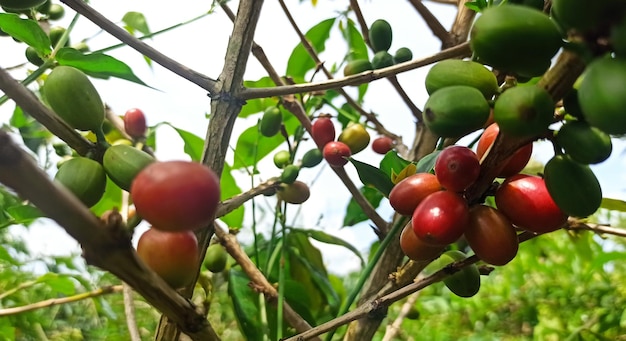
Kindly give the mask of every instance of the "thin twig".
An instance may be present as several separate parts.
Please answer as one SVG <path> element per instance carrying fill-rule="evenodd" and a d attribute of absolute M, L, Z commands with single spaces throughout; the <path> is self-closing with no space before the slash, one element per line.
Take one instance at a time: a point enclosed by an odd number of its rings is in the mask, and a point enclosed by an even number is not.
<path fill-rule="evenodd" d="M 392 324 L 388 325 L 385 333 L 383 337 L 382 341 L 392 341 L 400 330 L 401 325 L 403 321 L 414 306 L 419 296 L 420 292 L 416 292 L 408 296 L 407 301 L 403 304 L 397 317 Z"/>
<path fill-rule="evenodd" d="M 265 277 L 242 249 L 234 236 L 223 231 L 217 224 L 214 229 L 216 235 L 221 243 L 227 251 L 238 263 L 251 281 L 250 285 L 254 290 L 263 294 L 268 302 L 275 306 L 278 302 L 278 293 L 276 289 Z M 283 315 L 286 321 L 298 332 L 304 332 L 311 329 L 311 326 L 286 302 L 283 303 Z M 314 340 L 320 340 L 316 338 Z"/>
<path fill-rule="evenodd" d="M 66 297 L 50 299 L 26 305 L 18 307 L 0 309 L 0 317 L 18 314 L 52 306 L 76 302 L 85 299 L 92 298 L 104 295 L 121 292 L 122 290 L 122 285 L 116 285 L 114 286 L 109 286 L 101 288 L 88 292 Z"/>
<path fill-rule="evenodd" d="M 123 285 L 123 294 L 124 310 L 126 319 L 126 323 L 129 331 L 129 336 L 131 341 L 141 341 L 141 338 L 136 321 L 135 308 L 133 298 L 133 291 L 131 287 L 125 283 Z"/>
<path fill-rule="evenodd" d="M 423 3 L 421 0 L 410 0 L 410 2 L 424 20 L 431 31 L 443 44 L 450 39 L 450 34 L 441 23 Z"/>
<path fill-rule="evenodd" d="M 131 35 L 126 31 L 112 22 L 81 0 L 60 0 L 64 3 L 79 13 L 110 34 L 145 56 L 167 69 L 197 85 L 210 93 L 215 93 L 216 81 L 198 72 L 187 67 L 168 57 L 141 40 Z"/>
<path fill-rule="evenodd" d="M 245 100 L 250 99 L 312 92 L 324 90 L 335 89 L 350 85 L 357 85 L 371 82 L 378 79 L 385 78 L 441 61 L 441 60 L 469 55 L 470 52 L 469 43 L 466 42 L 421 59 L 406 62 L 380 69 L 365 72 L 347 77 L 311 83 L 280 86 L 268 88 L 251 88 L 245 89 L 240 93 L 240 98 Z"/>
<path fill-rule="evenodd" d="M 573 218 L 569 218 L 568 225 L 565 229 L 572 230 L 584 230 L 593 232 L 597 234 L 604 235 L 608 234 L 613 235 L 620 237 L 626 237 L 626 228 L 620 227 L 614 227 L 601 224 L 584 222 L 579 219 Z"/>

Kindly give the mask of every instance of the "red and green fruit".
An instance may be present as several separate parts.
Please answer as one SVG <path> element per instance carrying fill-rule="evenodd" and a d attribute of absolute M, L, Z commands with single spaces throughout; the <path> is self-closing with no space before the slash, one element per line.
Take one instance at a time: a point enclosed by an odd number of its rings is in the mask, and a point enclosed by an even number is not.
<path fill-rule="evenodd" d="M 267 137 L 271 137 L 275 135 L 280 131 L 282 124 L 282 114 L 280 110 L 276 107 L 268 107 L 264 112 L 259 124 L 260 126 L 260 131 L 262 135 Z"/>
<path fill-rule="evenodd" d="M 210 245 L 207 250 L 203 263 L 204 267 L 211 272 L 216 273 L 222 272 L 226 267 L 227 262 L 228 258 L 228 254 L 222 245 L 218 243 Z"/>
<path fill-rule="evenodd" d="M 497 80 L 494 74 L 484 66 L 477 62 L 454 59 L 448 59 L 439 62 L 432 67 L 428 72 L 425 79 L 426 89 L 429 95 L 442 88 L 455 85 L 463 85 L 472 87 L 477 89 L 487 98 L 491 98 L 495 94 L 499 92 L 499 88 Z"/>
<path fill-rule="evenodd" d="M 301 204 L 305 202 L 310 196 L 310 191 L 308 186 L 304 183 L 296 180 L 291 184 L 282 184 L 278 189 L 276 193 L 279 199 L 292 204 Z"/>
<path fill-rule="evenodd" d="M 131 185 L 134 179 L 140 171 L 156 160 L 153 157 L 146 153 L 132 146 L 124 144 L 118 144 L 108 147 L 103 156 L 103 166 L 105 171 L 111 180 L 119 187 L 127 191 L 131 190 Z"/>
<path fill-rule="evenodd" d="M 86 75 L 81 71 L 75 68 L 68 66 L 56 66 L 48 76 L 43 87 L 43 92 L 46 100 L 52 109 L 67 123 L 72 127 L 79 130 L 88 130 L 97 131 L 101 129 L 104 118 L 104 105 L 96 89 Z"/>
<path fill-rule="evenodd" d="M 124 124 L 124 129 L 126 133 L 130 136 L 134 138 L 141 138 L 145 136 L 147 129 L 146 117 L 144 113 L 141 109 L 136 108 L 132 108 L 127 110 L 123 118 Z"/>
<path fill-rule="evenodd" d="M 199 163 L 186 161 L 166 161 L 152 163 L 139 172 L 132 183 L 130 193 L 138 214 L 151 224 L 155 228 L 168 231 L 195 230 L 209 225 L 214 217 L 220 197 L 220 185 L 218 177 L 211 169 Z"/>
<path fill-rule="evenodd" d="M 347 164 L 349 158 L 352 154 L 348 145 L 342 142 L 337 141 L 333 141 L 326 144 L 323 149 L 323 155 L 324 159 L 328 162 L 331 167 L 341 167 Z"/>
<path fill-rule="evenodd" d="M 455 273 L 445 278 L 444 279 L 444 283 L 452 293 L 460 297 L 471 297 L 478 293 L 480 286 L 480 273 L 476 265 L 472 264 L 459 270 Z M 424 272 L 429 275 L 438 271 L 455 262 L 464 260 L 467 257 L 464 253 L 458 250 L 451 250 L 445 252 L 438 258 L 426 267 Z"/>
<path fill-rule="evenodd" d="M 554 102 L 548 92 L 542 88 L 537 86 L 518 86 L 509 89 L 500 95 L 495 103 L 494 110 L 494 119 L 501 131 L 507 134 L 518 136 L 533 136 L 544 132 L 554 120 Z"/>
<path fill-rule="evenodd" d="M 588 165 L 581 164 L 573 160 L 568 155 L 556 155 L 547 163 L 544 169 L 544 173 L 547 190 L 558 207 L 566 213 L 572 216 L 579 217 L 586 217 L 596 212 L 601 205 L 602 197 L 602 191 L 598 180 Z"/>
<path fill-rule="evenodd" d="M 293 183 L 296 179 L 298 177 L 300 168 L 298 166 L 294 165 L 288 165 L 284 167 L 283 172 L 282 172 L 280 177 L 280 181 L 284 183 L 289 184 Z"/>
<path fill-rule="evenodd" d="M 412 226 L 417 237 L 427 243 L 435 245 L 446 245 L 454 242 L 460 238 L 463 234 L 469 218 L 469 211 L 468 206 L 464 198 L 454 192 L 446 191 L 440 191 L 431 194 L 421 201 L 421 202 L 416 208 L 412 216 Z"/>
<path fill-rule="evenodd" d="M 419 239 L 414 232 L 411 223 L 408 223 L 403 229 L 400 236 L 400 246 L 404 254 L 410 259 L 414 261 L 429 261 L 434 259 L 441 254 L 444 248 L 443 246 L 429 244 Z"/>
<path fill-rule="evenodd" d="M 337 140 L 346 144 L 350 149 L 352 155 L 356 154 L 366 148 L 370 141 L 370 136 L 363 124 L 351 122 L 347 126 L 340 134 Z"/>
<path fill-rule="evenodd" d="M 417 173 L 402 180 L 393 187 L 389 194 L 389 200 L 390 204 L 397 213 L 408 216 L 412 215 L 418 205 L 427 197 L 431 194 L 442 190 L 443 189 L 436 176 L 430 173 Z"/>
<path fill-rule="evenodd" d="M 409 48 L 405 47 L 400 47 L 393 56 L 394 65 L 395 64 L 401 63 L 405 62 L 410 61 L 413 57 L 412 51 Z"/>
<path fill-rule="evenodd" d="M 563 125 L 559 130 L 556 136 L 556 140 L 565 153 L 575 161 L 584 164 L 595 164 L 605 161 L 611 155 L 612 149 L 611 137 L 599 129 L 591 126 L 585 122 L 579 121 L 571 121 Z"/>
<path fill-rule="evenodd" d="M 379 154 L 383 155 L 392 150 L 394 146 L 395 145 L 394 140 L 387 136 L 380 136 L 375 139 L 374 139 L 372 143 L 372 147 L 373 151 Z"/>
<path fill-rule="evenodd" d="M 582 81 L 578 90 L 578 98 L 585 119 L 589 124 L 598 128 L 608 134 L 626 134 L 626 116 L 623 109 L 626 108 L 626 87 L 624 87 L 624 79 L 626 79 L 626 60 L 606 58 L 599 58 L 590 63 L 584 73 Z"/>
<path fill-rule="evenodd" d="M 276 153 L 273 158 L 273 161 L 276 167 L 281 169 L 290 164 L 291 162 L 291 155 L 289 151 L 285 150 L 281 150 Z"/>
<path fill-rule="evenodd" d="M 0 6 L 1 6 L 8 9 L 17 10 L 25 10 L 42 5 L 47 0 L 1 0 L 0 2 Z"/>
<path fill-rule="evenodd" d="M 464 235 L 469 245 L 477 256 L 485 262 L 494 265 L 504 265 L 514 259 L 518 251 L 519 245 L 517 234 L 510 220 L 502 213 L 495 208 L 483 205 L 478 205 L 470 209 L 469 223 L 466 228 Z"/>
<path fill-rule="evenodd" d="M 335 130 L 334 125 L 330 117 L 324 116 L 315 120 L 312 124 L 312 129 L 311 134 L 313 139 L 318 146 L 323 149 L 326 144 L 335 140 Z"/>
<path fill-rule="evenodd" d="M 489 104 L 481 92 L 473 87 L 462 85 L 455 85 L 442 88 L 432 94 L 426 102 L 423 115 L 424 121 L 428 129 L 436 135 L 442 137 L 460 137 L 482 128 L 489 117 L 490 112 L 490 108 Z"/>
<path fill-rule="evenodd" d="M 567 221 L 567 215 L 557 205 L 548 191 L 546 183 L 542 177 L 519 174 L 506 179 L 500 186 L 495 195 L 495 200 L 498 210 L 504 214 L 514 225 L 529 231 L 537 233 L 545 233 L 557 230 Z M 572 187 L 574 183 L 570 183 L 568 186 Z"/>
<path fill-rule="evenodd" d="M 434 168 L 435 174 L 441 186 L 450 191 L 457 192 L 463 191 L 476 181 L 480 173 L 481 166 L 477 155 L 472 150 L 467 147 L 454 145 L 443 149 L 438 156 Z"/>
<path fill-rule="evenodd" d="M 82 157 L 75 157 L 62 163 L 55 176 L 55 181 L 61 184 L 71 192 L 84 204 L 88 207 L 95 205 L 102 197 L 104 193 L 106 184 L 106 174 L 101 164 L 88 158 Z"/>
<path fill-rule="evenodd" d="M 302 167 L 307 168 L 311 168 L 317 166 L 323 159 L 323 155 L 321 150 L 317 148 L 315 148 L 308 151 L 303 155 L 301 163 Z"/>
<path fill-rule="evenodd" d="M 370 43 L 372 48 L 375 52 L 384 51 L 388 51 L 391 45 L 392 41 L 392 29 L 390 25 L 387 21 L 382 19 L 378 19 L 372 23 L 369 29 L 368 35 Z"/>
<path fill-rule="evenodd" d="M 508 4 L 504 6 L 490 7 L 484 10 L 475 22 L 470 33 L 470 45 L 479 62 L 526 77 L 533 77 L 541 75 L 549 68 L 552 58 L 560 48 L 562 44 L 561 34 L 557 26 L 546 14 L 536 9 L 520 5 Z"/>
<path fill-rule="evenodd" d="M 380 52 L 376 52 L 372 58 L 371 64 L 374 69 L 378 69 L 388 67 L 393 65 L 394 61 L 393 57 L 389 52 L 385 51 L 378 51 Z"/>
<path fill-rule="evenodd" d="M 197 238 L 193 232 L 181 230 L 176 232 L 164 231 L 155 228 L 151 228 L 142 234 L 138 241 L 137 248 L 137 253 L 140 259 L 174 289 L 180 288 L 190 283 L 195 277 L 199 263 Z"/>
<path fill-rule="evenodd" d="M 506 178 L 519 173 L 528 163 L 531 157 L 533 149 L 533 143 L 529 143 L 519 149 L 511 156 L 504 163 L 497 176 Z M 481 136 L 477 144 L 477 148 L 476 153 L 479 159 L 482 159 L 487 151 L 495 141 L 496 138 L 499 133 L 499 127 L 495 122 L 487 127 Z"/>
<path fill-rule="evenodd" d="M 353 60 L 347 63 L 343 71 L 345 77 L 361 73 L 362 72 L 368 71 L 373 69 L 372 63 L 369 60 L 365 59 L 356 59 L 358 60 Z"/>

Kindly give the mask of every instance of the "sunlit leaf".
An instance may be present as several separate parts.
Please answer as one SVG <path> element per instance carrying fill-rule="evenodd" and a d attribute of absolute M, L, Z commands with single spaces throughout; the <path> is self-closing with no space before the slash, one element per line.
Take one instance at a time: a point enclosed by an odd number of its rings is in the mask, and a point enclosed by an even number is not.
<path fill-rule="evenodd" d="M 201 160 L 204 146 L 204 140 L 198 136 L 192 133 L 182 129 L 176 127 L 168 122 L 163 122 L 158 124 L 155 128 L 161 125 L 166 125 L 172 128 L 176 131 L 183 141 L 184 145 L 184 152 L 191 157 L 192 160 L 197 162 Z"/>
<path fill-rule="evenodd" d="M 128 12 L 123 16 L 122 21 L 126 24 L 125 28 L 133 35 L 135 30 L 136 30 L 146 35 L 151 33 L 151 32 L 148 26 L 147 21 L 144 15 L 140 12 L 136 12 L 130 11 L 132 12 Z"/>
<path fill-rule="evenodd" d="M 43 217 L 43 213 L 37 208 L 31 205 L 21 205 L 7 208 L 6 211 L 14 220 L 16 224 L 28 225 L 38 218 Z"/>
<path fill-rule="evenodd" d="M 415 174 L 417 169 L 416 164 L 412 163 L 410 163 L 403 169 L 397 174 L 392 170 L 393 175 L 392 173 L 391 181 L 395 184 L 399 183 L 399 182 L 408 177 Z"/>
<path fill-rule="evenodd" d="M 68 296 L 74 294 L 76 290 L 74 283 L 70 278 L 64 275 L 53 273 L 47 273 L 37 278 L 37 282 L 44 283 L 49 286 L 52 290 Z"/>
<path fill-rule="evenodd" d="M 104 194 L 98 203 L 90 208 L 91 211 L 98 216 L 102 215 L 106 211 L 111 209 L 114 207 L 121 208 L 122 202 L 122 189 L 114 183 L 107 177 L 107 180 Z"/>
<path fill-rule="evenodd" d="M 436 150 L 420 159 L 417 164 L 417 173 L 426 173 L 431 172 L 434 168 L 435 163 L 438 156 L 441 151 L 440 150 Z"/>
<path fill-rule="evenodd" d="M 626 212 L 626 201 L 620 200 L 619 199 L 603 198 L 600 207 L 606 209 L 613 211 Z"/>
<path fill-rule="evenodd" d="M 32 47 L 42 56 L 50 54 L 51 50 L 51 43 L 48 36 L 35 20 L 21 18 L 16 14 L 4 13 L 0 13 L 0 29 L 16 39 L 23 42 Z"/>
<path fill-rule="evenodd" d="M 369 219 L 357 202 L 352 198 L 349 202 L 343 222 L 343 226 L 352 226 L 360 222 L 367 221 Z M 361 188 L 360 187 L 360 192 L 364 195 L 368 202 L 375 208 L 377 208 L 384 197 L 384 195 L 379 191 L 371 187 L 366 186 Z"/>
<path fill-rule="evenodd" d="M 101 53 L 93 53 L 85 54 L 75 49 L 66 47 L 60 49 L 57 54 L 56 58 L 60 65 L 72 66 L 80 70 L 93 77 L 107 79 L 110 77 L 114 77 L 130 81 L 145 86 L 149 86 L 138 78 L 127 64 L 111 56 Z"/>
<path fill-rule="evenodd" d="M 384 172 L 391 180 L 393 173 L 398 174 L 410 164 L 411 162 L 400 157 L 394 150 L 387 152 L 383 158 L 380 163 L 380 170 Z"/>
<path fill-rule="evenodd" d="M 303 79 L 308 71 L 316 67 L 316 64 L 301 43 L 299 43 L 292 52 L 289 58 L 286 74 L 296 79 Z M 305 36 L 318 54 L 325 50 L 325 43 L 330 35 L 330 31 L 333 26 L 336 19 L 334 17 L 329 19 L 323 20 L 306 32 Z"/>

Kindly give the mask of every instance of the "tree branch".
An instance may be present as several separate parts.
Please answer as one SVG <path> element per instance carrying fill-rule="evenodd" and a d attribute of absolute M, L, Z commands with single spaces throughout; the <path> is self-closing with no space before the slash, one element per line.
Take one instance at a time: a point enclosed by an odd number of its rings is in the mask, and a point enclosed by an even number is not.
<path fill-rule="evenodd" d="M 77 302 L 84 299 L 92 298 L 104 295 L 121 292 L 123 289 L 122 285 L 117 285 L 113 286 L 109 286 L 101 288 L 88 292 L 66 297 L 50 299 L 26 305 L 18 307 L 0 309 L 0 317 L 8 316 L 22 313 L 63 304 Z"/>
<path fill-rule="evenodd" d="M 145 56 L 167 69 L 197 85 L 210 93 L 215 93 L 216 89 L 216 81 L 198 72 L 187 67 L 168 57 L 150 46 L 141 40 L 131 35 L 96 11 L 86 3 L 80 0 L 60 0 L 64 3 L 76 11 L 110 34 Z"/>
<path fill-rule="evenodd" d="M 447 42 L 450 38 L 450 34 L 440 22 L 424 4 L 421 0 L 410 0 L 410 2 L 424 20 L 433 34 L 443 43 Z"/>
<path fill-rule="evenodd" d="M 126 233 L 119 213 L 112 212 L 109 216 L 111 224 L 103 223 L 71 193 L 62 186 L 50 181 L 49 176 L 36 165 L 29 155 L 19 148 L 6 132 L 0 131 L 0 182 L 16 191 L 19 196 L 30 201 L 48 217 L 54 220 L 82 245 L 85 258 L 87 262 L 110 272 L 131 286 L 153 306 L 168 316 L 195 340 L 219 340 L 202 312 L 196 311 L 196 307 L 182 297 L 139 259 Z"/>
<path fill-rule="evenodd" d="M 416 60 L 402 63 L 380 69 L 365 72 L 347 77 L 312 83 L 299 84 L 273 87 L 271 88 L 249 88 L 242 91 L 240 95 L 240 99 L 248 99 L 261 98 L 319 91 L 324 90 L 335 89 L 350 85 L 357 85 L 384 78 L 425 66 L 445 59 L 454 58 L 467 55 L 470 53 L 469 43 L 464 43 L 442 51 L 431 56 Z"/>

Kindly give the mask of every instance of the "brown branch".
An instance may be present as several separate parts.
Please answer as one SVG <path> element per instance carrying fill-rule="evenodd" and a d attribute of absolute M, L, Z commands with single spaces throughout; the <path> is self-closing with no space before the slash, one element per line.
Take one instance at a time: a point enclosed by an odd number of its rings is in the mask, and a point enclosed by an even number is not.
<path fill-rule="evenodd" d="M 88 262 L 112 273 L 131 286 L 153 306 L 168 316 L 195 340 L 215 340 L 219 339 L 202 313 L 197 311 L 195 306 L 182 297 L 139 259 L 129 239 L 124 233 L 123 226 L 104 224 L 72 194 L 62 186 L 52 182 L 47 174 L 36 165 L 30 156 L 18 147 L 6 132 L 0 131 L 0 182 L 13 189 L 21 197 L 30 201 L 48 217 L 57 222 L 65 231 L 82 245 L 85 258 Z M 112 221 L 122 221 L 118 214 L 110 214 Z"/>
<path fill-rule="evenodd" d="M 431 31 L 442 43 L 442 44 L 446 42 L 450 39 L 450 34 L 440 22 L 424 4 L 421 0 L 409 0 L 416 10 L 424 20 Z"/>
<path fill-rule="evenodd" d="M 133 298 L 133 292 L 131 287 L 127 284 L 123 284 L 123 296 L 124 308 L 129 335 L 131 341 L 141 341 L 141 336 L 140 336 L 136 321 L 135 308 Z"/>
<path fill-rule="evenodd" d="M 620 237 L 626 237 L 626 229 L 622 227 L 612 227 L 607 225 L 601 224 L 584 222 L 579 219 L 569 217 L 566 229 L 575 231 L 580 230 L 590 231 L 600 235 L 606 235 L 604 234 L 614 235 Z"/>
<path fill-rule="evenodd" d="M 347 77 L 312 83 L 290 85 L 267 88 L 251 88 L 241 91 L 240 99 L 248 99 L 261 98 L 319 91 L 324 90 L 335 89 L 350 85 L 357 85 L 384 78 L 425 66 L 446 59 L 459 57 L 468 55 L 470 52 L 469 43 L 464 43 L 453 47 L 449 48 L 433 55 L 420 59 L 406 62 L 380 69 L 365 72 Z"/>
<path fill-rule="evenodd" d="M 278 291 L 266 278 L 241 248 L 234 235 L 229 234 L 223 231 L 217 224 L 214 228 L 216 236 L 218 237 L 220 242 L 231 256 L 235 259 L 249 278 L 251 282 L 251 287 L 255 290 L 263 294 L 269 303 L 276 306 L 278 302 Z M 304 332 L 312 328 L 285 300 L 283 304 L 284 318 L 298 333 Z M 314 339 L 320 341 L 317 337 Z"/>
<path fill-rule="evenodd" d="M 126 31 L 112 22 L 81 0 L 60 0 L 64 3 L 91 21 L 102 29 L 137 51 L 154 61 L 165 68 L 197 85 L 212 94 L 216 91 L 216 81 L 198 72 L 187 67 L 168 57 L 139 39 L 131 35 Z"/>
<path fill-rule="evenodd" d="M 410 311 L 414 306 L 419 296 L 420 291 L 410 295 L 407 300 L 403 305 L 396 319 L 389 325 L 388 325 L 384 336 L 383 337 L 382 341 L 392 341 L 400 330 L 402 322 Z"/>
<path fill-rule="evenodd" d="M 202 163 L 212 169 L 219 178 L 222 174 L 226 155 L 229 149 L 229 144 L 235 122 L 245 101 L 241 100 L 241 92 L 243 88 L 243 78 L 253 42 L 254 34 L 264 0 L 243 0 L 239 2 L 239 6 L 233 29 L 228 43 L 224 66 L 220 75 L 211 92 L 211 116 L 207 130 L 202 158 Z M 177 326 L 169 321 L 170 316 L 161 319 L 155 340 L 174 340 L 180 333 Z M 213 234 L 213 223 L 196 233 L 199 246 L 199 258 L 203 259 Z M 188 297 L 192 296 L 198 274 L 194 280 L 182 290 L 183 296 Z"/>
<path fill-rule="evenodd" d="M 343 168 L 332 168 L 350 192 L 355 200 L 362 208 L 366 215 L 370 218 L 380 231 L 384 232 L 388 230 L 388 225 L 385 220 L 380 217 L 376 211 L 354 184 Z M 300 122 L 310 135 L 311 132 L 311 122 L 301 105 L 299 101 L 296 100 L 294 96 L 282 96 L 283 106 L 293 114 Z M 267 58 L 262 49 L 259 45 L 254 44 L 252 51 L 254 55 L 264 67 L 276 85 L 280 85 L 284 86 L 287 83 L 280 77 Z M 232 19 L 233 15 L 227 4 L 223 3 L 222 7 L 227 15 Z M 317 146 L 321 149 L 324 146 Z"/>
<path fill-rule="evenodd" d="M 81 300 L 114 293 L 118 293 L 122 291 L 122 285 L 117 285 L 113 286 L 109 286 L 101 288 L 88 292 L 66 297 L 50 299 L 26 305 L 23 306 L 0 309 L 0 317 L 14 315 L 39 309 L 50 307 L 58 305 L 76 302 Z"/>
<path fill-rule="evenodd" d="M 236 209 L 242 205 L 249 200 L 257 196 L 277 188 L 280 183 L 277 179 L 270 179 L 245 192 L 225 200 L 219 203 L 216 214 L 216 218 L 222 217 Z"/>
<path fill-rule="evenodd" d="M 350 0 L 350 7 L 354 12 L 358 22 L 361 29 L 361 33 L 365 42 L 367 46 L 371 46 L 371 44 L 369 38 L 369 29 L 366 21 L 365 20 L 357 0 Z"/>
<path fill-rule="evenodd" d="M 363 109 L 361 105 L 348 94 L 343 88 L 336 89 L 341 96 L 345 98 L 348 104 L 359 112 L 359 114 L 365 117 L 367 121 L 373 124 L 376 130 L 380 134 L 388 136 L 394 140 L 396 144 L 396 149 L 400 151 L 404 151 L 407 149 L 403 142 L 401 137 L 389 131 L 384 127 L 373 113 L 369 113 Z M 286 6 L 283 0 L 280 0 L 279 2 L 292 27 L 300 39 L 300 41 L 309 55 L 314 61 L 318 67 L 325 75 L 329 79 L 334 79 L 333 74 L 327 69 L 317 53 L 297 24 L 297 23 Z M 351 7 L 358 13 L 360 13 L 360 9 L 355 1 L 351 1 Z M 419 108 L 414 107 L 419 113 Z"/>
<path fill-rule="evenodd" d="M 90 151 L 95 149 L 95 145 L 86 139 L 66 123 L 50 109 L 45 106 L 31 91 L 14 79 L 11 76 L 6 70 L 0 67 L 0 89 L 20 107 L 26 113 L 34 118 L 51 132 L 65 142 L 80 155 L 85 155 Z"/>

